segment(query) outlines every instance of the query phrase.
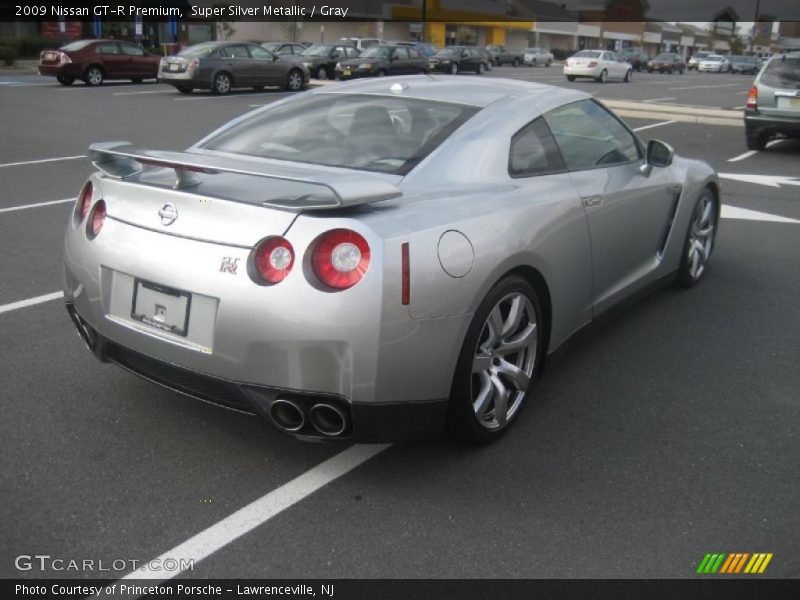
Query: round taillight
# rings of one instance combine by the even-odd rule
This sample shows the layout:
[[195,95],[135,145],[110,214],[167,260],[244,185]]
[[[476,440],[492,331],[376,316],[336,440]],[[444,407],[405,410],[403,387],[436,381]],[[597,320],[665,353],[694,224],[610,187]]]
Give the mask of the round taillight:
[[292,246],[289,241],[282,237],[278,236],[265,239],[258,245],[255,254],[255,266],[259,275],[265,282],[274,284],[282,281],[289,275],[294,263],[294,251]]
[[323,284],[338,289],[345,289],[353,286],[363,278],[368,268],[370,261],[370,251],[368,243],[361,235],[353,231],[344,229],[336,229],[323,234],[314,245],[311,259],[313,271]]
[[93,192],[93,186],[91,181],[88,181],[84,186],[80,192],[76,206],[76,216],[81,221],[85,218],[89,211],[91,204]]
[[102,229],[106,215],[106,203],[101,198],[95,205],[92,211],[91,218],[90,229],[92,237],[97,236]]

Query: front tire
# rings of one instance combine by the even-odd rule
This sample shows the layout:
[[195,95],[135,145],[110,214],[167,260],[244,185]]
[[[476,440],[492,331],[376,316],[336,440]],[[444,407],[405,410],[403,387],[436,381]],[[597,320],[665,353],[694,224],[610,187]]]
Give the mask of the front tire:
[[604,70],[602,70],[598,78],[596,78],[596,81],[600,83],[605,83],[607,80],[607,72],[604,68]]
[[488,443],[498,438],[509,429],[520,413],[529,394],[531,382],[539,367],[542,351],[542,338],[539,334],[543,323],[541,305],[537,295],[530,283],[521,277],[514,275],[503,279],[490,291],[475,313],[460,353],[452,386],[448,419],[448,428],[451,434],[463,440],[474,443]]
[[628,69],[626,72],[625,76],[623,81],[627,83],[631,81],[632,75],[632,69]]
[[212,87],[212,93],[220,95],[224,95],[229,93],[232,87],[232,80],[230,75],[226,72],[222,72],[215,75]]
[[545,64],[545,67],[549,68],[551,66],[552,62],[552,60],[548,59]]
[[715,194],[707,187],[702,193],[696,204],[687,230],[680,263],[675,282],[680,287],[688,288],[697,284],[705,272],[707,264],[712,252],[716,233],[719,214],[719,205]]
[[458,65],[457,63],[452,63],[450,69],[450,74],[454,75],[458,74],[459,70]]
[[518,58],[514,58],[512,62],[513,67],[519,67],[520,65],[520,61]]
[[301,90],[304,84],[303,77],[302,73],[296,69],[291,69],[287,76],[287,81],[285,87],[287,91],[295,92]]
[[325,67],[323,66],[317,70],[316,74],[316,78],[322,80],[327,80],[328,78],[328,73]]
[[575,76],[570,75],[566,76],[566,77],[569,82],[574,82],[576,78]]
[[483,63],[479,63],[477,70],[477,74],[479,75],[483,75],[485,71],[485,68]]

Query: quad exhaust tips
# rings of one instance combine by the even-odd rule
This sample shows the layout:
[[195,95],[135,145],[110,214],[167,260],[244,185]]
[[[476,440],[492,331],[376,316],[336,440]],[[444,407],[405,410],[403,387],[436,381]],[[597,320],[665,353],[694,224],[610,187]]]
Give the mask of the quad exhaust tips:
[[301,430],[305,423],[305,416],[303,412],[297,404],[291,401],[283,399],[277,399],[271,405],[269,411],[270,416],[277,425],[289,432],[295,432]]
[[347,422],[345,416],[339,409],[332,405],[328,404],[315,404],[309,411],[309,420],[312,426],[320,433],[328,437],[334,437],[340,435],[345,431]]

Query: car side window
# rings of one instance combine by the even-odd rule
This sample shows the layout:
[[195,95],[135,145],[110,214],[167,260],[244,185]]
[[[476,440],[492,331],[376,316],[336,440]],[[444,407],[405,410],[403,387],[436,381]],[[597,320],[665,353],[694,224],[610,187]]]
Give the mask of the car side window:
[[345,47],[346,56],[349,57],[357,57],[360,53],[357,48],[353,47]]
[[226,47],[220,50],[220,55],[226,58],[230,58],[245,59],[250,58],[250,54],[249,54],[246,46],[240,45]]
[[274,59],[274,55],[270,52],[262,47],[258,46],[250,46],[249,48],[251,57],[255,59],[270,60]]
[[413,48],[409,48],[407,51],[411,59],[416,59],[421,58],[421,55],[418,50],[417,50]]
[[144,50],[136,46],[129,44],[121,44],[122,52],[123,54],[133,56],[145,56]]
[[566,169],[563,158],[549,129],[543,118],[539,117],[518,131],[511,139],[509,158],[509,174],[513,177],[528,177],[547,173],[560,172]]
[[399,47],[394,49],[394,56],[398,57],[400,60],[404,60],[408,58],[408,50],[403,47]]
[[555,139],[568,168],[572,170],[591,169],[610,165],[627,163],[641,159],[641,151],[634,135],[615,117],[594,100],[581,100],[553,110],[545,115],[545,119]]
[[114,43],[103,43],[98,45],[96,49],[96,53],[103,54],[121,54],[118,44]]

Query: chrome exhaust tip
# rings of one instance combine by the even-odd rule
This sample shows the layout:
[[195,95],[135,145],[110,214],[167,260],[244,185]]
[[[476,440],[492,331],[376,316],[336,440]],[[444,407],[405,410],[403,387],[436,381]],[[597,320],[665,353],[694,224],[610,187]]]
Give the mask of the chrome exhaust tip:
[[312,426],[320,433],[328,437],[332,437],[340,435],[345,431],[347,423],[345,415],[339,409],[332,405],[328,404],[315,404],[309,411],[309,419]]
[[300,430],[305,424],[305,417],[303,412],[298,405],[291,401],[283,399],[278,399],[271,403],[269,410],[269,414],[274,423],[289,432],[295,432]]

